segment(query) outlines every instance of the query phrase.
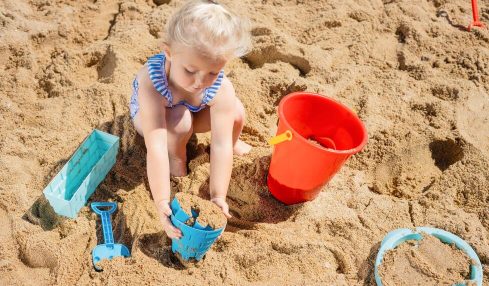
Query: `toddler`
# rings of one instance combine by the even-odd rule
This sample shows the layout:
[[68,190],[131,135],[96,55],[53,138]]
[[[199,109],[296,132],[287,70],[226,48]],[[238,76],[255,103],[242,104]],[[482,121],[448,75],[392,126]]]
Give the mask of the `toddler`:
[[223,69],[226,63],[234,57],[241,57],[249,51],[251,41],[248,23],[235,15],[215,1],[196,0],[187,2],[168,21],[162,52],[149,58],[146,64],[141,68],[133,82],[133,93],[130,104],[130,114],[136,130],[144,139],[147,151],[147,170],[149,183],[159,217],[166,233],[171,238],[178,238],[182,236],[181,231],[173,226],[169,218],[171,214],[170,204],[170,175],[183,176],[187,175],[186,162],[186,144],[193,133],[211,132],[210,181],[210,193],[211,201],[220,207],[225,215],[230,218],[226,197],[232,170],[233,154],[241,155],[250,151],[251,146],[238,139],[245,121],[245,111],[243,105],[236,95],[232,84],[224,74]]

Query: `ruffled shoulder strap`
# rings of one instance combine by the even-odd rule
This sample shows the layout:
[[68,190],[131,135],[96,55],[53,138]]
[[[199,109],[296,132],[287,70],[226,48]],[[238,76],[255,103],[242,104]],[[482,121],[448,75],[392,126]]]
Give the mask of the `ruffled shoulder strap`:
[[171,92],[168,87],[168,83],[166,75],[165,67],[165,63],[166,59],[163,53],[159,53],[149,58],[147,63],[149,75],[154,87],[161,95],[167,99],[169,107],[173,107],[173,98]]
[[215,82],[209,87],[204,90],[204,95],[202,100],[202,104],[206,104],[210,102],[215,96],[222,83],[224,75],[224,71],[222,70],[221,70]]

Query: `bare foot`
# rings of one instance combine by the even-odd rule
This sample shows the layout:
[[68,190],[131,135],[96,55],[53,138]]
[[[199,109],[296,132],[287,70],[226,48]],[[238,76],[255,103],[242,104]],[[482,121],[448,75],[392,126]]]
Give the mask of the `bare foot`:
[[238,139],[233,148],[233,151],[235,155],[240,155],[238,156],[244,155],[250,152],[252,148],[252,146],[246,143],[239,139]]
[[170,174],[176,177],[180,177],[188,175],[187,174],[186,160],[177,158],[169,157],[169,160]]

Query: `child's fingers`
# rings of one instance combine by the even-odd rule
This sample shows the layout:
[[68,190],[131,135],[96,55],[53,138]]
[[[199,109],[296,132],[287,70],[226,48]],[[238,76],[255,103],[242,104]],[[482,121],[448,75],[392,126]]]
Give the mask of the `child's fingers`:
[[182,236],[182,232],[177,228],[172,226],[168,226],[168,230],[167,228],[166,232],[169,238],[171,238],[180,239]]
[[179,239],[183,236],[181,234],[174,232],[173,232],[168,236],[172,239]]
[[170,219],[170,217],[166,216],[168,217],[163,218],[163,228],[169,238],[174,238],[178,239],[182,237],[183,235],[180,229],[176,228],[172,223]]
[[175,227],[172,227],[175,234],[176,233],[180,238],[182,235],[182,234],[181,230]]
[[230,213],[229,212],[229,207],[226,205],[228,204],[224,205],[221,207],[222,211],[226,218],[228,218],[228,219],[232,217]]
[[228,219],[232,217],[229,212],[229,205],[225,202],[224,202],[221,207],[224,214],[227,219],[228,217]]
[[169,236],[168,237],[171,239],[179,239],[182,237],[175,233],[171,233],[167,235]]
[[232,218],[231,214],[229,213],[229,209],[227,208],[225,209],[223,209],[223,214],[224,212],[225,217],[229,219]]
[[163,207],[163,211],[166,216],[168,216],[172,215],[172,211],[170,207],[166,204]]
[[227,219],[228,217],[228,219],[232,217],[229,212],[229,205],[224,201],[220,199],[215,199],[211,200],[213,202],[218,206],[220,207],[224,214]]

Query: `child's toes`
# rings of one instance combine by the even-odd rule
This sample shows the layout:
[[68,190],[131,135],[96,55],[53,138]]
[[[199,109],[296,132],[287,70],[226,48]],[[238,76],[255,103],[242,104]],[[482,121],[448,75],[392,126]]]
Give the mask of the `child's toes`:
[[238,139],[234,146],[233,151],[235,155],[242,155],[246,154],[250,152],[252,148],[252,146]]

